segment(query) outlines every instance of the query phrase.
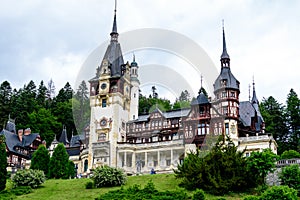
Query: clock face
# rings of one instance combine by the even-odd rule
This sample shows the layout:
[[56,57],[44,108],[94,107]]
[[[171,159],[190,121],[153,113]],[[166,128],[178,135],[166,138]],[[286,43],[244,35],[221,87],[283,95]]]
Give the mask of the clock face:
[[106,126],[107,122],[107,120],[106,119],[102,119],[100,122],[101,127],[102,126]]
[[104,90],[107,86],[107,84],[106,83],[102,83],[101,85],[101,89]]

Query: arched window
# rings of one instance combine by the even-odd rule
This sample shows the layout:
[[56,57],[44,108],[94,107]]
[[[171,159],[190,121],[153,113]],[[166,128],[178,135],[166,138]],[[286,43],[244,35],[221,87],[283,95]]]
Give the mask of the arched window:
[[84,172],[86,172],[88,168],[88,160],[85,160],[84,163]]

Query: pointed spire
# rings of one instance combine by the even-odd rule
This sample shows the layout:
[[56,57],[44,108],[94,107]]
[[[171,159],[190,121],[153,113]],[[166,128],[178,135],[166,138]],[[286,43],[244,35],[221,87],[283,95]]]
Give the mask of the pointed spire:
[[253,104],[258,104],[259,103],[256,95],[255,87],[254,76],[253,77],[253,94],[251,102]]
[[113,24],[112,31],[110,35],[113,36],[115,34],[119,34],[117,32],[117,28],[116,15],[116,11],[117,1],[115,0],[115,4],[114,15],[114,19]]
[[202,89],[203,78],[202,73],[201,76],[201,87]]
[[222,20],[222,24],[223,34],[223,53],[222,51],[221,59],[225,58],[228,59],[229,59],[229,56],[227,52],[226,41],[225,37],[224,24],[224,20]]
[[133,61],[131,63],[131,67],[137,67],[138,64],[137,63],[135,60],[135,55],[133,51]]
[[230,67],[230,58],[228,53],[227,52],[226,42],[225,37],[224,24],[224,20],[222,20],[223,37],[223,51],[221,57],[221,66],[224,67]]

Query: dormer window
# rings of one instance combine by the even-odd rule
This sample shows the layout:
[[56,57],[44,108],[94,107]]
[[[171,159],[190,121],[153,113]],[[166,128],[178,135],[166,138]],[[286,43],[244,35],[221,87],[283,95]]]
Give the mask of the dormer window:
[[227,79],[223,79],[222,81],[221,79],[221,86],[223,87],[227,86]]

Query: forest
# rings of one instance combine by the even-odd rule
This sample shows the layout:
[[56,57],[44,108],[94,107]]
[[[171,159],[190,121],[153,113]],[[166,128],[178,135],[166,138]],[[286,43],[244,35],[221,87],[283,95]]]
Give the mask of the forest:
[[[33,80],[26,84],[21,89],[12,88],[8,81],[3,81],[0,86],[0,122],[4,128],[8,118],[14,119],[18,130],[19,129],[31,128],[32,132],[40,134],[43,140],[47,142],[48,147],[55,137],[59,137],[64,126],[66,127],[69,139],[72,135],[81,134],[89,122],[90,113],[89,100],[89,90],[86,82],[83,80],[76,90],[72,89],[71,85],[67,82],[64,87],[58,90],[58,94],[53,81],[51,80],[45,84],[42,80],[37,87]],[[266,133],[272,134],[278,145],[278,155],[287,150],[295,150],[300,152],[300,99],[295,91],[292,88],[287,95],[285,104],[279,102],[272,96],[262,99],[260,103],[260,111],[265,121],[266,129]],[[147,114],[157,106],[163,111],[167,111],[189,107],[194,97],[191,97],[188,91],[182,91],[180,95],[173,104],[167,99],[159,97],[156,87],[152,86],[149,90],[152,92],[148,97],[140,93],[139,100],[139,114]],[[201,91],[207,94],[203,87]]]

